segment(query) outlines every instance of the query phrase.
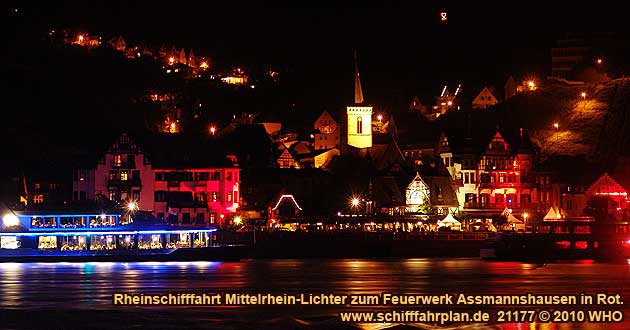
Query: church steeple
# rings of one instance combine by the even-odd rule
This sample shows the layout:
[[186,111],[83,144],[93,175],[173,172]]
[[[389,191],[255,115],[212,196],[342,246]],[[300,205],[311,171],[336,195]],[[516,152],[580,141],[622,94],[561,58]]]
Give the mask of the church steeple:
[[354,94],[355,104],[362,104],[364,101],[363,95],[360,78],[357,60],[357,55],[355,50],[354,57],[354,81]]
[[372,107],[364,105],[364,101],[356,58],[356,52],[355,50],[354,81],[354,104],[347,107],[347,125],[345,126],[347,129],[347,145],[359,148],[367,148],[372,147]]

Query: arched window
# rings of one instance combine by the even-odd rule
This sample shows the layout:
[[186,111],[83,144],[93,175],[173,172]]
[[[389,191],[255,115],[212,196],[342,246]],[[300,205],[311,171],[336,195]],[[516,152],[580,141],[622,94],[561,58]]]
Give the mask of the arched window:
[[357,134],[362,134],[362,117],[359,116],[357,119]]

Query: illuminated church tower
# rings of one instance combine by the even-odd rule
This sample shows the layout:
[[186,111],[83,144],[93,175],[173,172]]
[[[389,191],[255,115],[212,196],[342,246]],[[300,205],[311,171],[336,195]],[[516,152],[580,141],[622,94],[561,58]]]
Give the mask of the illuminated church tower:
[[363,105],[364,101],[356,58],[356,52],[355,55],[355,70],[354,77],[355,81],[354,90],[354,100],[355,104],[351,106],[347,106],[347,145],[358,148],[365,148],[372,147],[372,107],[370,106]]

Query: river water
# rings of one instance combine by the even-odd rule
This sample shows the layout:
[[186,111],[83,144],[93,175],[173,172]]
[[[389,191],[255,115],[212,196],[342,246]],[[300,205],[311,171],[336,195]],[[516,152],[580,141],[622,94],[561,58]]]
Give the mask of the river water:
[[[477,259],[435,259],[389,259],[245,260],[237,262],[43,263],[0,263],[0,329],[7,329],[209,329],[452,329],[630,329],[630,308],[615,306],[627,315],[622,323],[463,323],[448,325],[432,323],[378,323],[366,324],[341,322],[338,313],[342,311],[364,311],[370,309],[345,306],[225,306],[217,307],[171,306],[113,306],[113,293],[141,293],[145,294],[239,292],[366,294],[388,292],[404,294],[528,294],[572,294],[619,293],[630,305],[630,265],[598,263],[590,261],[537,264],[513,262],[490,262]],[[384,311],[392,308],[374,307]]]

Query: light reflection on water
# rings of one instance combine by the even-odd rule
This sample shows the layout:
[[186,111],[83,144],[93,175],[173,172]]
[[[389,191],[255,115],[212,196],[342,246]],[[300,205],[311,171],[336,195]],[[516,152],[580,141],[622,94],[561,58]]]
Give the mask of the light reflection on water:
[[[32,311],[37,310],[38,315],[63,320],[64,324],[56,324],[59,329],[74,322],[96,326],[118,321],[121,317],[130,319],[129,326],[150,326],[159,320],[160,328],[183,328],[182,324],[195,328],[242,328],[254,323],[263,329],[283,329],[288,328],[355,329],[376,330],[390,328],[397,324],[340,324],[337,315],[338,311],[367,310],[363,308],[323,306],[245,306],[224,308],[183,306],[155,307],[121,307],[112,305],[112,294],[121,292],[149,294],[195,292],[215,293],[222,291],[290,293],[376,293],[387,292],[417,294],[439,294],[448,293],[491,294],[560,293],[571,294],[604,292],[620,294],[630,302],[630,264],[576,263],[536,264],[512,262],[487,262],[476,259],[436,259],[344,260],[324,259],[320,260],[249,260],[238,262],[166,262],[12,263],[0,263],[0,308],[4,309],[9,328],[37,328],[47,324],[32,320]],[[550,323],[518,324],[465,324],[454,327],[438,326],[431,324],[407,324],[408,328],[431,329],[503,329],[507,330],[630,329],[630,314],[624,324],[556,324]]]

